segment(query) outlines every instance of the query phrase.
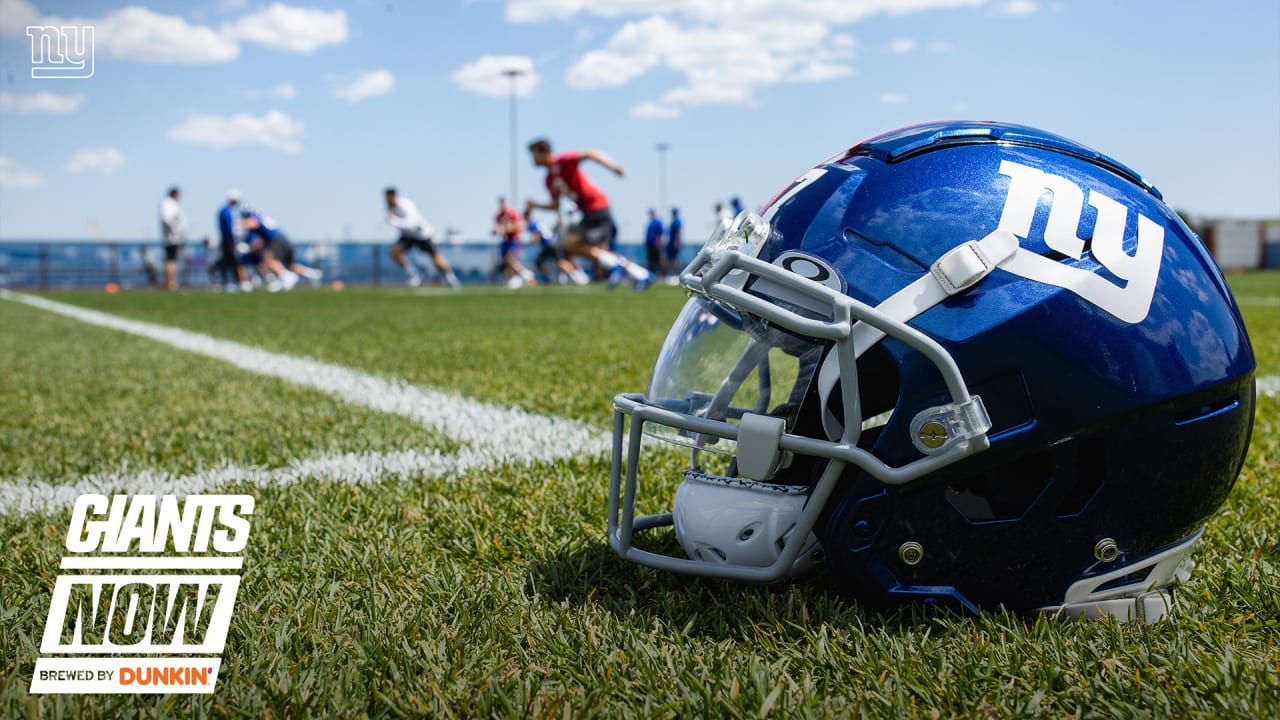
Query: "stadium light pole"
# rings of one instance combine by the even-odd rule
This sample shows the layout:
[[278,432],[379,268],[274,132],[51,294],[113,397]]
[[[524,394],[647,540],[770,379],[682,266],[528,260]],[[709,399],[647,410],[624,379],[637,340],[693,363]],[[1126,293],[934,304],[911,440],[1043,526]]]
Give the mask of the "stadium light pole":
[[510,79],[510,143],[511,147],[510,168],[510,193],[509,202],[514,207],[519,205],[517,178],[517,120],[516,107],[517,79],[526,73],[523,69],[515,68],[502,69],[502,75]]
[[670,149],[670,144],[663,142],[655,145],[655,149],[659,155],[659,196],[660,216],[665,217],[667,213],[666,194],[666,154]]

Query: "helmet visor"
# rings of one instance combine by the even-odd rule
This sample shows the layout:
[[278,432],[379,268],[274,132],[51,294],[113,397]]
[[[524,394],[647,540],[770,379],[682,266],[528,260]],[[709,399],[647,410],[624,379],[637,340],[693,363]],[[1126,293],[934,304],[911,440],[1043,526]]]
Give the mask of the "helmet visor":
[[[737,423],[745,412],[785,418],[789,430],[793,426],[798,407],[815,373],[825,343],[786,332],[710,298],[695,296],[686,303],[668,336],[657,359],[646,396],[650,403],[668,410],[700,418]],[[705,451],[735,453],[732,441],[653,424],[648,433],[663,440]]]

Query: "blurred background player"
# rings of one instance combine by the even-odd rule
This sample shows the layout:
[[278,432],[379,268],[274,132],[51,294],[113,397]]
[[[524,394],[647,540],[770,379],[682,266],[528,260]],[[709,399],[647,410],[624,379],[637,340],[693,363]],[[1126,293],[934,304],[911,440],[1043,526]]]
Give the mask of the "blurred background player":
[[677,279],[682,268],[679,257],[682,245],[682,221],[677,207],[672,207],[671,212],[671,219],[667,233],[667,240],[664,255],[664,261],[668,281]]
[[568,227],[565,237],[564,249],[569,257],[580,256],[588,258],[609,274],[609,287],[615,286],[625,274],[631,278],[637,290],[642,290],[652,283],[654,277],[647,270],[617,254],[606,249],[612,240],[615,228],[606,195],[586,177],[580,166],[581,161],[590,160],[596,162],[620,177],[624,175],[624,169],[601,151],[563,152],[553,156],[550,140],[537,139],[528,146],[534,165],[546,169],[545,185],[550,193],[549,201],[541,203],[526,199],[526,209],[543,209],[559,212],[561,199],[566,198],[572,201],[582,213],[581,221]]
[[435,266],[450,287],[454,289],[460,289],[461,285],[446,259],[438,251],[433,240],[433,228],[420,213],[413,201],[398,195],[396,188],[388,186],[384,192],[387,209],[386,218],[388,223],[399,230],[400,236],[391,248],[390,253],[397,264],[408,274],[408,286],[415,287],[421,284],[421,278],[415,265],[405,256],[405,251],[417,248],[431,256]]
[[731,223],[734,216],[721,202],[717,201],[714,205],[713,213],[716,219],[716,225],[726,227]]
[[241,212],[241,224],[246,232],[246,239],[252,251],[260,252],[263,265],[277,277],[275,283],[268,285],[268,289],[273,291],[281,289],[290,290],[297,284],[299,276],[307,278],[314,285],[318,285],[322,276],[321,272],[296,262],[294,247],[280,228],[269,218],[249,208],[243,208]]
[[520,263],[522,224],[522,218],[515,208],[510,205],[505,197],[500,196],[498,200],[499,210],[495,217],[493,233],[500,238],[499,253],[506,283],[509,288],[518,288],[527,285],[536,285],[535,275]]
[[166,289],[177,290],[177,261],[185,232],[185,219],[179,204],[180,191],[178,187],[174,186],[169,188],[165,197],[161,200],[159,208],[162,242],[164,253],[164,272]]
[[219,276],[219,281],[226,290],[233,290],[237,288],[248,291],[252,289],[247,272],[237,256],[236,209],[240,199],[239,190],[232,189],[227,191],[227,200],[218,213],[218,222],[220,238],[219,246],[220,254],[216,263],[212,266],[211,271],[216,271]]
[[745,209],[739,196],[732,196],[731,201],[732,217],[736,217]]
[[655,276],[662,276],[664,272],[662,260],[662,250],[664,229],[655,209],[649,208],[648,213],[649,219],[645,233],[646,262],[648,270]]
[[540,249],[533,266],[549,281],[563,284],[572,283],[578,285],[585,285],[589,283],[589,278],[575,263],[567,258],[557,236],[564,228],[562,217],[558,214],[555,230],[550,230],[542,223],[531,217],[533,209],[525,209],[524,218],[531,241],[536,241]]

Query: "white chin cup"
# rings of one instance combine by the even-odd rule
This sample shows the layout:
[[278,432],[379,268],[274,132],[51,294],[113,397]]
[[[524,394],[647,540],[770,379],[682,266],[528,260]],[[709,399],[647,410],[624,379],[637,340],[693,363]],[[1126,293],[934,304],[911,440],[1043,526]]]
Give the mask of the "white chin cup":
[[[703,473],[699,470],[689,470],[676,492],[673,505],[673,521],[677,539],[691,559],[712,563],[759,567],[767,567],[777,560],[805,506],[809,488],[760,482],[744,478],[730,478]],[[811,532],[787,575],[793,578],[808,574],[824,565],[825,554],[816,536]]]

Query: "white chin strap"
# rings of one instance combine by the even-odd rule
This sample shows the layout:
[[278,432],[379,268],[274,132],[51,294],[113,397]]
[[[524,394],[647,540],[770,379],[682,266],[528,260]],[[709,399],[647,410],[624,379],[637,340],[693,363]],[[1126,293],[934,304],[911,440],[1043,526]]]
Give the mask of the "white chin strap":
[[[932,265],[929,272],[903,288],[876,306],[876,310],[903,324],[952,296],[968,290],[1016,254],[1019,247],[1018,237],[1007,231],[995,230],[981,240],[967,242],[948,251]],[[829,410],[827,402],[842,374],[835,352],[828,354],[818,372],[818,389],[821,402],[823,427],[829,439],[841,438],[844,428],[842,424]],[[885,336],[884,332],[860,320],[852,328],[855,357],[860,357],[871,347]]]

